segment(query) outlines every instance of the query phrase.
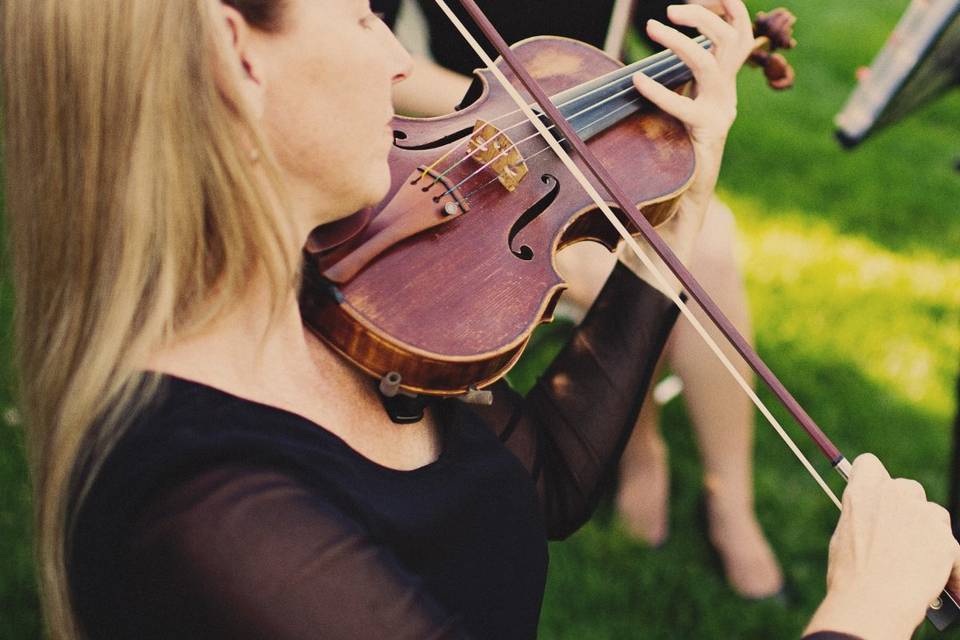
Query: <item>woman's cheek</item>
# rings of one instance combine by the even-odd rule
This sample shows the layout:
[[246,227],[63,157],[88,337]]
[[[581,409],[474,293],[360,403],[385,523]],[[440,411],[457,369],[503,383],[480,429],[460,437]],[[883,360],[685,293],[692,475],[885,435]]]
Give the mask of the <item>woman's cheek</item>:
[[389,190],[391,183],[391,174],[388,162],[384,161],[380,163],[372,163],[369,171],[367,177],[370,201],[367,205],[374,205],[380,203],[386,195]]

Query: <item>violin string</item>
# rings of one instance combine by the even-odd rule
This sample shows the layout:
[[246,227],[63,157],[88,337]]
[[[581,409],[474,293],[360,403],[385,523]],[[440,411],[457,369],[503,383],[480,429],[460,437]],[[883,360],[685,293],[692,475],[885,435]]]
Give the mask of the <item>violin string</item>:
[[[442,198],[456,190],[482,171],[523,143],[532,139],[543,137],[538,130],[533,133],[511,144],[437,197]],[[604,103],[627,94],[637,91],[631,86],[600,101],[592,104],[566,118],[572,123],[574,119],[595,109],[601,107]],[[642,102],[642,96],[636,98],[576,130],[578,133],[622,110],[634,104]],[[656,75],[650,77],[657,81],[661,78],[685,66],[682,62],[667,69]],[[450,171],[474,154],[476,150],[450,167],[434,179],[432,186],[441,178],[446,176]],[[548,146],[527,157],[522,160],[527,161],[549,149]],[[557,125],[550,125],[547,130],[553,130]],[[558,140],[563,143],[567,138],[563,137]],[[449,155],[449,152],[440,159]],[[513,125],[512,129],[519,125]],[[500,179],[495,177],[494,181]]]
[[791,451],[838,509],[842,509],[841,502],[768,408],[707,331],[659,266],[645,253],[637,241],[620,221],[577,165],[573,161],[554,136],[550,133],[518,92],[509,82],[501,70],[495,67],[493,62],[473,36],[443,0],[434,0],[469,44],[491,70],[503,87],[540,133],[582,187],[590,196],[648,271],[653,274],[661,290],[666,292],[715,355],[771,425]]
[[[578,133],[592,126],[597,123],[614,115],[619,111],[643,100],[639,97],[603,115],[588,123],[575,131]],[[468,201],[474,195],[499,181],[499,177],[495,177],[484,184],[462,196],[464,200]],[[525,157],[525,161],[529,161],[538,156],[552,149],[548,145]],[[557,139],[561,143],[566,141],[566,137]],[[539,135],[539,133],[527,138],[528,139]]]
[[[643,72],[662,63],[668,62],[673,63],[679,59],[672,50],[667,49],[641,61],[649,64],[638,66],[635,72]],[[617,77],[608,82],[558,105],[561,108],[612,86],[623,80],[623,77]],[[455,168],[472,157],[484,147],[478,147],[434,177],[433,181],[429,186],[433,186]],[[421,177],[425,176],[441,162],[457,150],[470,143],[471,137],[452,147],[423,171]],[[706,36],[699,36],[693,40],[708,50],[712,44]],[[496,117],[487,123],[492,124],[512,115],[521,113],[520,108]],[[675,63],[665,71],[661,71],[650,77],[657,78],[662,77],[663,73],[671,72],[685,65],[680,61],[679,66]],[[522,119],[516,123],[500,130],[500,133],[506,133],[517,127],[528,123],[527,119]],[[620,68],[610,73],[622,72],[624,68]],[[535,108],[536,104],[528,103],[528,107]]]
[[[634,72],[647,70],[661,63],[666,62],[674,63],[679,59],[675,52],[669,49],[664,50],[639,61]],[[567,106],[572,101],[581,99],[614,85],[624,78],[621,76],[617,76],[607,83],[599,86],[556,106],[559,107]],[[500,115],[488,122],[492,123],[497,122],[512,115],[522,114],[522,109],[516,109]],[[624,66],[612,71],[605,75],[612,76],[621,73],[629,67]],[[694,38],[694,42],[701,44],[709,40],[706,36],[701,35]],[[527,123],[526,118],[511,126],[517,126]],[[526,105],[532,109],[537,107],[536,103],[531,102]]]
[[[672,62],[678,59],[673,51],[668,49],[644,60],[649,62],[645,65],[637,67],[639,71],[645,71],[665,62]],[[428,187],[432,187],[454,169],[471,158],[485,147],[481,145],[467,153],[459,160],[448,167],[436,176]],[[623,77],[619,76],[610,81],[558,105],[561,108],[614,85],[623,80]],[[472,136],[452,147],[424,170],[421,174],[421,178],[425,176],[439,164],[453,153],[471,142]],[[517,127],[529,123],[525,118],[521,118],[518,122],[499,130],[499,133],[506,133]],[[522,112],[517,109],[501,115],[489,121],[489,125],[495,123],[509,116]],[[706,36],[697,37],[698,42],[707,41]],[[623,68],[613,71],[613,73],[622,72]],[[534,104],[528,104],[532,109]],[[676,69],[675,65],[669,69]]]
[[[586,130],[595,124],[614,115],[621,110],[626,108],[643,100],[642,95],[626,103],[588,123],[579,129],[575,129],[576,133]],[[474,195],[499,181],[499,177],[495,177],[484,184],[462,196],[464,200],[468,200]],[[538,156],[552,149],[548,145],[531,154],[524,156],[525,161],[529,161]],[[528,140],[534,137],[541,137],[538,133],[523,139]],[[561,143],[567,141],[566,136],[558,139]]]
[[[614,115],[623,109],[642,101],[642,97],[639,97],[603,115],[588,123],[575,131],[578,133]],[[499,181],[499,176],[497,176],[461,197],[465,200],[469,201],[470,197]],[[550,146],[548,145],[527,156],[524,156],[524,160],[528,162],[541,154],[550,150]],[[532,138],[540,136],[539,132],[527,137],[516,144],[520,144]],[[565,137],[557,139],[561,143],[567,140]],[[449,195],[449,191],[442,195]]]
[[[580,128],[575,130],[578,133],[592,126],[597,123],[614,115],[619,111],[643,100],[639,97],[599,117]],[[484,184],[462,196],[464,200],[468,200],[474,195],[494,184],[499,181],[499,177],[495,177]],[[529,161],[538,156],[552,149],[548,145],[525,157],[525,161]],[[568,139],[564,137],[557,140],[562,143]]]

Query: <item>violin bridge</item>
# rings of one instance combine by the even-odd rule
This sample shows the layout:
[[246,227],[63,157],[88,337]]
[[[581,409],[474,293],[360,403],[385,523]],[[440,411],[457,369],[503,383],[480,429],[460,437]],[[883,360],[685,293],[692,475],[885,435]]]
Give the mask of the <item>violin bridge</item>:
[[489,166],[497,175],[499,182],[509,191],[513,192],[529,171],[527,166],[515,143],[505,134],[489,122],[478,120],[471,135],[468,145],[468,152],[473,160],[485,166]]
[[[421,178],[430,177],[434,181],[422,190],[426,192],[435,184],[440,184],[445,191],[441,196],[435,196],[433,201],[443,205],[442,212],[444,216],[451,216],[461,212],[465,213],[469,212],[470,208],[468,201],[466,200],[458,187],[450,182],[450,180],[430,167],[421,165],[417,170],[420,175],[410,184],[417,184]],[[451,198],[443,203],[444,196]]]

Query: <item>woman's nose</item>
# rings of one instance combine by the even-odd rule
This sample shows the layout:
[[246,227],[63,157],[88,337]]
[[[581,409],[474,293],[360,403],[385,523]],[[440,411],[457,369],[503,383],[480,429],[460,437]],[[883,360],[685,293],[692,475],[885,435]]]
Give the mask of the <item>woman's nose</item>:
[[399,82],[409,77],[413,64],[413,59],[411,55],[390,31],[391,45],[388,53],[388,57],[394,70],[395,70],[391,80],[395,83]]

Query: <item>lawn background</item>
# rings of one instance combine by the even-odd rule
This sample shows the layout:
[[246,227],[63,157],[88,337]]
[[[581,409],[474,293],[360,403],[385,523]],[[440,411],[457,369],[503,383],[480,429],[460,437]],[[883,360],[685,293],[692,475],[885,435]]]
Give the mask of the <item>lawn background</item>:
[[[737,215],[741,234],[739,252],[747,280],[759,351],[812,415],[849,456],[868,450],[877,453],[894,474],[921,479],[932,499],[945,502],[955,384],[960,351],[960,176],[952,167],[960,152],[960,92],[949,95],[851,152],[842,151],[832,138],[832,119],[853,87],[855,68],[870,62],[906,6],[905,0],[875,0],[869,3],[799,0],[790,7],[798,16],[799,49],[790,56],[798,75],[796,89],[779,95],[767,91],[758,72],[741,73],[740,116],[732,133],[719,191]],[[768,426],[757,421],[757,511],[787,572],[795,596],[792,607],[741,602],[727,589],[705,540],[697,508],[702,492],[699,463],[682,402],[674,401],[665,408],[662,427],[671,451],[672,489],[671,537],[665,547],[652,552],[627,539],[605,506],[593,522],[566,542],[551,545],[551,567],[541,629],[542,638],[797,638],[823,593],[826,549],[837,513]],[[39,623],[30,563],[28,489],[20,429],[0,421],[0,639],[38,638]],[[524,386],[562,340],[562,326],[539,335],[539,347],[513,379]],[[10,363],[10,291],[0,298],[4,362]],[[0,417],[12,406],[12,369],[0,366]],[[791,422],[789,428],[813,459],[817,454]],[[960,637],[960,630],[940,636],[924,626],[919,637]],[[823,463],[816,462],[838,492],[842,488]],[[750,1],[751,9],[770,8]]]

